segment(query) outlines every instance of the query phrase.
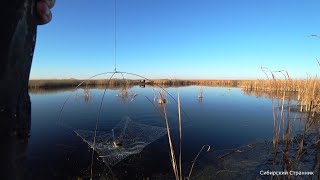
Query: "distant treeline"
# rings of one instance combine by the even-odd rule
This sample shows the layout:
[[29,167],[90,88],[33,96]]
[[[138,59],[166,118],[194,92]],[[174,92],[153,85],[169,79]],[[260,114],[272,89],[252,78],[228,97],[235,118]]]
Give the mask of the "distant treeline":
[[134,80],[110,79],[112,80],[99,79],[95,80],[86,80],[88,81],[77,79],[55,79],[53,80],[30,80],[29,83],[29,89],[35,89],[40,88],[47,89],[54,88],[58,88],[75,87],[81,84],[79,87],[83,87],[88,86],[92,87],[93,86],[99,86],[106,85],[115,86],[119,86],[125,84],[130,84],[134,82]]
[[[100,79],[96,80],[87,80],[86,82],[82,83],[80,87],[88,86],[92,87],[93,86],[110,85],[110,86],[133,85],[139,85],[144,84],[149,85],[153,85],[158,84],[156,85],[173,86],[184,86],[197,85],[212,86],[235,87],[239,87],[239,85],[241,85],[244,80],[181,80],[163,79],[140,81],[142,80],[135,80],[113,79],[109,80],[107,79]],[[29,89],[33,89],[42,88],[46,89],[55,88],[76,87],[77,86],[82,82],[85,80],[71,79],[62,79],[60,80],[30,80],[29,83]]]
[[75,87],[82,83],[79,87],[94,86],[100,86],[107,85],[111,86],[134,85],[142,85],[140,84],[151,85],[176,86],[183,86],[198,85],[209,86],[232,87],[239,87],[248,90],[271,91],[296,91],[296,92],[305,90],[306,86],[309,89],[313,88],[317,89],[320,84],[315,82],[319,81],[315,79],[301,80],[188,80],[166,79],[147,80],[145,81],[138,80],[120,79],[101,79],[89,80],[82,82],[85,80],[71,79],[61,79],[57,80],[29,80],[29,89],[33,89],[42,88],[46,89],[55,88],[62,88]]
[[141,85],[159,85],[164,87],[169,86],[187,86],[194,85],[207,86],[230,87],[238,87],[248,92],[253,91],[267,92],[271,93],[273,97],[277,97],[288,98],[289,94],[288,92],[294,93],[295,97],[299,102],[300,106],[300,111],[313,111],[320,112],[320,83],[319,79],[315,78],[310,78],[303,80],[283,79],[261,80],[186,80],[168,79],[146,80],[147,81],[141,80],[113,79],[109,80],[107,79],[89,80],[83,83],[84,80],[71,79],[57,80],[29,80],[29,87],[30,91],[38,91],[42,89],[47,89],[54,90],[52,89],[70,88],[78,86],[81,82],[82,84],[78,87],[93,87],[98,88],[104,86],[108,86],[108,88],[118,88],[124,85],[128,86]]

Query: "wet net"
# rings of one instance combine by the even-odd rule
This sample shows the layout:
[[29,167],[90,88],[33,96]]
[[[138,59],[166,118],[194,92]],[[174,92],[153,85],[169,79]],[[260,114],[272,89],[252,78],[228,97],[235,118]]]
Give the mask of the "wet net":
[[[129,156],[140,153],[146,146],[155,141],[166,134],[166,129],[162,127],[158,127],[139,123],[134,121],[130,117],[126,116],[121,119],[121,121],[114,126],[110,131],[101,131],[79,130],[73,130],[86,143],[92,148],[93,148],[106,165],[113,166]],[[94,136],[96,141],[94,146]]]

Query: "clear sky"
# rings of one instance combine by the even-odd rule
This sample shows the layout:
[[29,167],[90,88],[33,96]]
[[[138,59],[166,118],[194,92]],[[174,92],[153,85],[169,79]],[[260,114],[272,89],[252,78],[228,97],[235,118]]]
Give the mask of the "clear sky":
[[[320,34],[320,0],[315,0],[117,0],[117,70],[137,73],[150,78],[209,79],[253,79],[265,77],[259,67],[264,66],[274,70],[286,69],[295,78],[303,78],[309,75],[320,74],[320,68],[317,64],[316,58],[320,58],[320,38],[304,37],[311,34]],[[31,73],[31,79],[64,78],[87,78],[95,74],[114,70],[114,0],[56,0],[56,6],[52,9],[53,15],[52,22],[43,26],[39,26],[36,46]]]

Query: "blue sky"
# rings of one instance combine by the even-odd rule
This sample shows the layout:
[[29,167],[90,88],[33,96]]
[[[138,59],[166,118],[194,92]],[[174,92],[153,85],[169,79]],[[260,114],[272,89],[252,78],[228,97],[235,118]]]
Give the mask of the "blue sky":
[[[151,78],[206,79],[256,79],[265,77],[259,67],[264,66],[274,70],[286,69],[293,78],[305,78],[307,74],[312,75],[320,74],[320,68],[317,64],[316,58],[320,58],[320,38],[309,38],[304,36],[312,34],[320,34],[319,10],[320,0],[176,0],[117,0],[117,70],[136,73]],[[53,21],[46,25],[39,26],[36,46],[31,73],[31,79],[87,78],[94,74],[114,70],[114,0],[57,0],[53,11]]]

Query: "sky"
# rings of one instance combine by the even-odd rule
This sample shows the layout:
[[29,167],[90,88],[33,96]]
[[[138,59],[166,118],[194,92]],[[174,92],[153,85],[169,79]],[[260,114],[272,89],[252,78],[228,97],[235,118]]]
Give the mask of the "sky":
[[36,47],[30,77],[32,79],[63,79],[76,78],[83,79],[99,73],[113,71],[115,67],[115,38],[117,43],[116,48],[117,70],[134,73],[153,79],[261,79],[266,77],[259,67],[267,67],[272,70],[287,70],[291,77],[299,79],[320,74],[320,67],[315,59],[320,58],[320,38],[312,37],[305,37],[311,34],[320,34],[320,0],[172,0],[116,0],[116,27],[115,23],[115,0],[56,0],[55,6],[52,10],[53,18],[49,24],[38,27]]

